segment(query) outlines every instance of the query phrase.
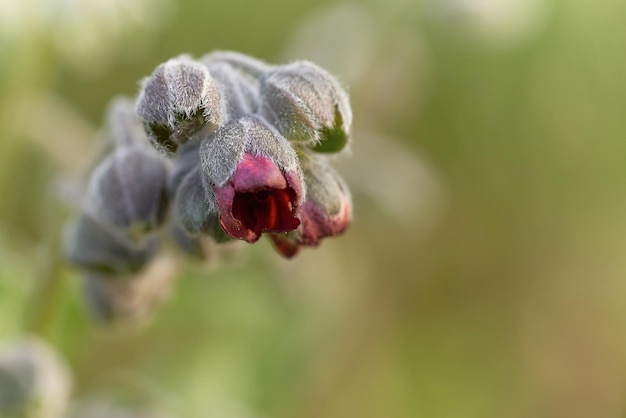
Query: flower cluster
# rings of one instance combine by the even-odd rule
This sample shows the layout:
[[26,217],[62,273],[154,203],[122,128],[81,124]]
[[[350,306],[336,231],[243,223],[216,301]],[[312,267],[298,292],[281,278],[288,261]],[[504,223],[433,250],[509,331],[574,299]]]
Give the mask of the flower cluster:
[[172,182],[174,219],[191,235],[200,233],[221,234],[253,243],[265,232],[271,237],[280,253],[289,257],[294,255],[300,246],[315,246],[322,237],[336,235],[346,229],[350,216],[350,197],[344,183],[329,166],[324,155],[341,151],[347,145],[352,117],[347,94],[333,77],[322,69],[308,62],[297,62],[283,66],[271,66],[243,55],[230,52],[215,52],[195,61],[187,57],[176,58],[158,66],[150,77],[144,79],[136,108],[152,143],[159,150],[175,159],[176,173]]
[[92,172],[81,212],[69,235],[67,253],[70,260],[93,276],[123,276],[136,274],[155,254],[162,234],[152,232],[168,230],[183,248],[193,253],[198,241],[207,238],[219,243],[234,239],[254,243],[264,234],[268,236],[279,253],[291,258],[304,246],[317,246],[321,239],[345,232],[351,217],[351,198],[346,184],[329,165],[330,158],[348,147],[352,115],[347,94],[336,79],[320,67],[304,60],[281,66],[273,66],[244,55],[232,52],[214,52],[198,60],[185,56],[177,57],[159,65],[142,83],[137,100],[116,99],[109,108],[106,130],[110,139],[106,156]]

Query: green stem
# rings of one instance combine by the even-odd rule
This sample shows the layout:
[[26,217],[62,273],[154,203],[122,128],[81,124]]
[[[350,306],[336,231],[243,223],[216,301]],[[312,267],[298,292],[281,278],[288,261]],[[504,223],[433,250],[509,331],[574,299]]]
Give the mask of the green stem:
[[46,205],[46,228],[42,251],[42,261],[36,274],[32,298],[25,316],[26,322],[25,327],[28,332],[43,336],[54,318],[55,311],[61,296],[64,283],[63,267],[64,265],[61,248],[61,235],[62,217],[58,202],[55,196],[50,196]]

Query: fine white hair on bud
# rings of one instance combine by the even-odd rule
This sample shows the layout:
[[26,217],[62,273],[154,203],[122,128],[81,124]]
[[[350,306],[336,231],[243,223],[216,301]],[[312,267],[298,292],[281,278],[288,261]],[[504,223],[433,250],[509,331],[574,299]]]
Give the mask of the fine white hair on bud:
[[168,202],[167,189],[167,168],[163,160],[152,150],[148,148],[130,147],[116,149],[95,169],[89,183],[85,205],[86,209],[107,224],[126,232],[131,236],[137,233],[142,233],[153,230],[162,224],[164,220]]
[[224,114],[225,121],[229,121],[248,114],[253,114],[257,112],[259,107],[258,86],[258,80],[228,62],[220,61],[206,61],[206,65],[219,88],[225,109]]
[[88,213],[83,211],[67,231],[65,242],[65,250],[66,258],[74,265],[85,271],[105,275],[122,275],[136,273],[154,256],[158,247],[156,239],[149,239],[139,243],[133,242],[118,231],[104,224]]
[[275,67],[260,60],[238,52],[230,51],[214,51],[202,57],[201,61],[208,65],[211,63],[225,63],[240,72],[254,78],[256,78]]
[[314,64],[306,61],[299,61],[278,67],[264,74],[260,80],[260,91],[263,102],[261,106],[261,114],[277,128],[279,132],[289,140],[302,142],[312,147],[319,152],[338,152],[346,146],[349,139],[352,121],[352,115],[348,95],[337,80],[326,71]]
[[215,51],[203,56],[200,60],[209,70],[219,87],[224,101],[226,112],[225,120],[228,121],[245,115],[258,113],[260,103],[259,88],[259,78],[274,67],[262,61],[243,54],[231,51]]
[[165,239],[173,239],[185,254],[204,259],[214,253],[215,247],[228,241],[253,243],[268,235],[280,254],[292,258],[303,247],[317,247],[323,238],[339,235],[347,230],[352,214],[352,202],[347,184],[329,165],[330,155],[348,148],[353,117],[347,92],[335,77],[309,61],[298,61],[283,65],[271,65],[243,54],[227,51],[215,51],[196,60],[187,55],[178,56],[158,65],[150,75],[142,80],[137,99],[115,98],[106,110],[104,136],[109,139],[102,158],[90,174],[83,204],[65,236],[65,257],[83,272],[86,280],[85,295],[95,317],[109,322],[148,316],[162,301],[174,273],[171,264],[159,264],[170,254]]
[[309,157],[302,159],[301,163],[307,188],[306,197],[306,201],[317,205],[323,212],[329,216],[334,216],[339,214],[342,210],[346,210],[350,215],[352,206],[351,195],[346,183],[340,175],[321,157],[314,158]]
[[203,232],[208,233],[219,227],[217,220],[217,208],[212,194],[206,194],[202,180],[202,171],[200,166],[196,166],[183,180],[178,188],[174,201],[174,218],[183,229],[186,232],[191,235],[197,235]]
[[136,106],[137,113],[143,122],[150,138],[154,145],[161,151],[167,154],[175,152],[178,146],[190,140],[195,134],[205,130],[210,131],[223,124],[224,112],[220,91],[208,70],[205,66],[186,55],[172,59],[158,66],[151,75],[143,80]]
[[204,172],[205,185],[223,185],[233,174],[237,165],[242,159],[245,153],[267,157],[283,171],[300,173],[296,152],[286,139],[261,118],[250,116],[245,116],[219,129],[211,141],[205,141],[201,146],[200,150],[201,162]]

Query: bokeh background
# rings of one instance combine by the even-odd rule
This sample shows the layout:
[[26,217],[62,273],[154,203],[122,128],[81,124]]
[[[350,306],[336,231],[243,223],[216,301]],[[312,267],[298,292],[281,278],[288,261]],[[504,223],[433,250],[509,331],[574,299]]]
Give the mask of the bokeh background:
[[[0,0],[0,342],[8,344],[26,334],[40,335],[69,365],[73,382],[72,409],[92,402],[109,407],[106,417],[332,418],[495,417],[626,417],[626,58],[626,3],[620,0],[472,0],[262,1],[197,2],[190,0]],[[139,80],[168,58],[185,52],[198,56],[216,49],[233,49],[277,64],[304,57],[334,72],[349,88],[355,115],[352,154],[337,162],[354,193],[354,222],[348,233],[286,262],[264,241],[211,263],[184,262],[169,300],[148,323],[130,327],[101,327],[89,317],[79,274],[64,264],[59,255],[63,227],[75,206],[77,185],[84,181],[107,103],[116,95],[136,95]]]

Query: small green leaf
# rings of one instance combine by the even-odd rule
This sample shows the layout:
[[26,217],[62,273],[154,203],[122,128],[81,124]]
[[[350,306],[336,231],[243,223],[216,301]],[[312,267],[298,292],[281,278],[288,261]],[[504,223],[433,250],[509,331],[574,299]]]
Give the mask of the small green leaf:
[[335,109],[335,121],[333,127],[323,127],[320,132],[320,141],[313,148],[314,151],[322,153],[333,153],[341,151],[347,144],[348,140],[348,136],[343,127],[343,118],[337,106]]

